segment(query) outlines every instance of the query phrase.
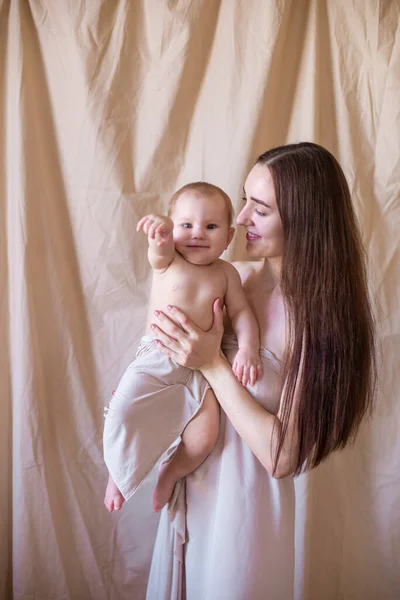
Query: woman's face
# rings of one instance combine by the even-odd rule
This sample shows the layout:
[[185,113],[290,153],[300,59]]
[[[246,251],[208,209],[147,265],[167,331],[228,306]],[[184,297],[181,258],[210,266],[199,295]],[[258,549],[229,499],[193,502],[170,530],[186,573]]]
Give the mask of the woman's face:
[[253,258],[274,258],[281,257],[283,253],[284,239],[283,228],[276,201],[274,186],[270,172],[266,165],[256,164],[249,173],[244,186],[244,197],[245,205],[236,219],[237,224],[245,227],[247,243],[246,249]]

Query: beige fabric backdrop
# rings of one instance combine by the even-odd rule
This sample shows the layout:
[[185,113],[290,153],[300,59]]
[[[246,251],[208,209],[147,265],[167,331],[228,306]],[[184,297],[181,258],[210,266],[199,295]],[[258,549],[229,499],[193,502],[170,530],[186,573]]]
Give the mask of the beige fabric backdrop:
[[[157,521],[150,509],[152,480],[116,515],[109,516],[101,503],[106,479],[101,446],[104,404],[133,354],[143,328],[149,282],[144,236],[135,235],[136,221],[150,210],[162,211],[171,192],[187,181],[205,179],[224,187],[238,208],[245,174],[257,154],[276,144],[310,139],[328,147],[338,157],[348,177],[370,262],[371,286],[377,312],[381,350],[381,392],[373,420],[365,424],[354,448],[336,455],[310,475],[297,480],[296,599],[390,600],[400,597],[400,412],[399,399],[400,313],[399,309],[400,67],[400,3],[396,0],[131,0],[11,0],[0,0],[0,81],[1,322],[0,466],[0,597],[5,599],[142,600]],[[240,231],[227,258],[245,258],[243,236]]]

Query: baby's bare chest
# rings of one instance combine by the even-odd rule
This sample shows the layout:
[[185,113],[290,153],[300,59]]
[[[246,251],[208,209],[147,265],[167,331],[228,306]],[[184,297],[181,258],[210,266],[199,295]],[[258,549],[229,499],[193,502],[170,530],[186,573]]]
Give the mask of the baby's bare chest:
[[153,285],[157,288],[158,293],[170,297],[175,295],[176,299],[171,301],[177,303],[179,299],[186,301],[206,302],[215,300],[217,297],[224,298],[227,286],[227,278],[222,268],[213,265],[204,267],[189,264],[182,266],[181,262],[178,266],[171,265],[165,273],[154,275]]

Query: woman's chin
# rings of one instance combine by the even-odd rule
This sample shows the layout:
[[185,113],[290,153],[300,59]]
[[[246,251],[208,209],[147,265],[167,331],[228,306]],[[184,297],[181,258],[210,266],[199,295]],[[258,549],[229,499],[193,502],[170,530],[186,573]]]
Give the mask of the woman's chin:
[[261,247],[258,245],[252,242],[247,242],[246,245],[246,252],[253,258],[264,258],[264,254]]

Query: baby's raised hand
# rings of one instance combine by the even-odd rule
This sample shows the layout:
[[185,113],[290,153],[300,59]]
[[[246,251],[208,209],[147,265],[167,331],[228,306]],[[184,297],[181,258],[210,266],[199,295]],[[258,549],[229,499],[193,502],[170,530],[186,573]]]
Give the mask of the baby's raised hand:
[[239,348],[232,366],[233,371],[238,380],[245,386],[249,384],[253,386],[262,375],[262,370],[261,361],[258,349],[254,348]]
[[168,217],[161,215],[157,215],[149,214],[142,218],[137,225],[137,232],[143,231],[150,238],[155,240],[157,236],[157,246],[165,245],[169,240],[172,234],[174,225],[172,220]]

